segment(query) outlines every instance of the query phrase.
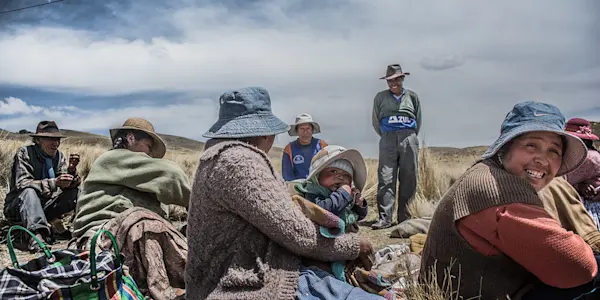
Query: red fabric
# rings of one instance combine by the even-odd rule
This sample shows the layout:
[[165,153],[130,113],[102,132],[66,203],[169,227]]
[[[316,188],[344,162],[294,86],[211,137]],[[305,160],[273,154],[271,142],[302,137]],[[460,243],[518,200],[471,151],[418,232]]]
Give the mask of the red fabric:
[[578,118],[573,118],[566,123],[565,130],[571,134],[583,139],[593,140],[596,141],[600,139],[593,133],[590,122],[584,119]]
[[324,140],[320,140],[320,144],[321,148],[322,149],[328,146],[328,145]]
[[293,158],[290,144],[287,144],[285,147],[283,152],[288,154],[288,156],[290,159],[291,166],[293,166]]
[[569,288],[578,286],[591,281],[598,271],[593,252],[583,239],[571,231],[567,231],[542,208],[526,204],[515,203],[489,208],[463,218],[457,221],[457,228],[464,239],[477,251],[486,256],[504,254],[510,257],[546,284],[559,288]]

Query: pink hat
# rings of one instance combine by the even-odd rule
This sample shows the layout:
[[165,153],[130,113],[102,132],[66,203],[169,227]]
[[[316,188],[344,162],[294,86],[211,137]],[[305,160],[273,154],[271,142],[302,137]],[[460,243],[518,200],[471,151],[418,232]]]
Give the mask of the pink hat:
[[580,138],[580,139],[596,141],[600,139],[594,134],[593,134],[590,122],[584,119],[580,118],[572,118],[566,123],[565,130],[571,134],[576,136]]

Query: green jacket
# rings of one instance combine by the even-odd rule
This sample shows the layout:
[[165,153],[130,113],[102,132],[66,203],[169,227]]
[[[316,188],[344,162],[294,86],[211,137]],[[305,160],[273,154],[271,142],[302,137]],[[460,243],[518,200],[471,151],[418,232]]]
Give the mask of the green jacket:
[[132,207],[144,207],[166,218],[166,214],[159,204],[173,204],[188,207],[191,187],[187,176],[182,169],[173,162],[163,159],[152,158],[144,153],[130,151],[125,149],[116,149],[108,151],[95,160],[83,185],[81,195],[77,203],[76,214],[73,224],[73,237],[80,238],[88,229],[102,224],[114,218],[120,213]]
[[394,98],[392,92],[388,89],[380,92],[375,96],[372,111],[372,125],[377,134],[381,136],[381,119],[397,115],[410,117],[416,120],[416,133],[418,134],[420,130],[422,121],[420,100],[416,92],[404,87],[405,91],[404,95],[399,102]]
[[[48,200],[58,196],[61,191],[56,185],[56,179],[42,179],[43,168],[44,164],[44,159],[38,155],[34,149],[35,145],[29,145],[19,148],[14,157],[9,186],[9,191],[5,199],[5,206],[9,206],[10,203],[16,199],[20,192],[26,188],[33,188],[42,200]],[[59,151],[53,160],[53,166],[56,176],[67,173],[67,162],[63,153]]]

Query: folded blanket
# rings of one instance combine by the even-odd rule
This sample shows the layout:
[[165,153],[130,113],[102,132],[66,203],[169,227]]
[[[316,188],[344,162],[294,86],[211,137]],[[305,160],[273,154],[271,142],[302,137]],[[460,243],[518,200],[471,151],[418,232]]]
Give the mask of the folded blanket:
[[295,203],[308,218],[320,226],[320,231],[323,236],[331,238],[334,238],[344,233],[345,225],[342,219],[337,216],[331,212],[327,211],[316,204],[296,194],[291,197]]
[[420,255],[424,248],[425,243],[427,238],[426,234],[419,233],[414,235],[409,238],[411,242],[410,245],[410,249],[413,253],[418,254]]
[[428,233],[428,230],[431,223],[431,217],[422,217],[424,218],[413,219],[409,219],[399,224],[394,228],[390,234],[390,238],[409,238],[409,237],[419,233],[426,234]]
[[[175,299],[185,292],[184,272],[187,261],[188,246],[186,238],[168,221],[152,211],[139,207],[133,207],[121,213],[103,227],[115,235],[120,251],[125,258],[124,264],[129,267],[130,272],[141,292],[155,299]],[[102,238],[102,247],[109,247],[111,243],[110,239]]]

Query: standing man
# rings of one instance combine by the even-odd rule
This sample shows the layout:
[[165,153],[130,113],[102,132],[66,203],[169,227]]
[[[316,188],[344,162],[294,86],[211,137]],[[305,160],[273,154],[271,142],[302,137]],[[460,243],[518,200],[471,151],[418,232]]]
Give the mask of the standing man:
[[404,78],[411,73],[403,72],[399,64],[387,65],[386,75],[379,79],[385,79],[389,88],[380,92],[375,96],[372,114],[372,124],[375,131],[380,137],[379,148],[378,183],[377,197],[379,216],[379,221],[372,225],[372,229],[381,229],[391,227],[395,205],[397,180],[400,180],[397,221],[400,223],[408,218],[406,206],[416,191],[418,176],[418,164],[419,144],[417,136],[421,126],[421,108],[418,95],[413,91],[403,87]]
[[327,142],[313,137],[313,134],[317,134],[321,132],[319,124],[313,120],[311,116],[305,112],[296,117],[295,124],[292,124],[288,132],[290,136],[298,136],[298,139],[288,144],[284,149],[282,159],[282,170],[284,181],[291,181],[299,179],[305,179],[308,175],[311,162],[314,155],[323,148],[327,146]]
[[[51,230],[50,222],[60,220],[61,216],[75,209],[79,192],[80,176],[69,174],[67,161],[63,153],[58,150],[63,136],[54,121],[42,121],[37,126],[36,133],[30,135],[33,139],[33,144],[19,148],[14,157],[9,191],[4,204],[4,214],[7,219],[13,222],[20,223],[40,239],[50,238],[53,233],[62,234]],[[28,250],[35,253],[40,250],[34,239],[30,238]]]

